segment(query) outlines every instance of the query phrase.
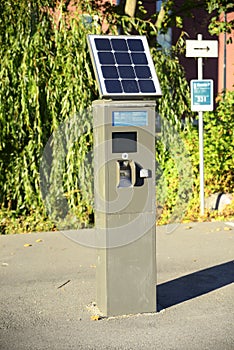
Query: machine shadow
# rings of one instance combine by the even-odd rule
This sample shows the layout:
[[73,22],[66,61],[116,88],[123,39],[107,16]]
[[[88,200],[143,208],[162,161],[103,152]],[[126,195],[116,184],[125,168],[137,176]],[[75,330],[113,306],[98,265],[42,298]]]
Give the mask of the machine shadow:
[[230,284],[234,282],[234,261],[230,261],[225,263],[202,270],[161,284],[157,286],[157,311],[158,311],[183,302],[210,292],[212,291]]

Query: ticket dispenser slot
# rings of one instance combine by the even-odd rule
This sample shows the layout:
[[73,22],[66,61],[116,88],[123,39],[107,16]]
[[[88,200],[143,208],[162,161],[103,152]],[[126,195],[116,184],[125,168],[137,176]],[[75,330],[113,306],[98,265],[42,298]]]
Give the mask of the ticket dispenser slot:
[[135,185],[136,181],[136,166],[134,161],[124,160],[120,160],[116,162],[117,166],[117,187],[121,188],[122,187],[132,187]]
[[149,178],[151,178],[152,174],[151,170],[142,168],[141,166],[132,160],[119,160],[116,162],[117,180],[117,187],[119,188],[134,187],[139,187],[144,185],[144,179]]

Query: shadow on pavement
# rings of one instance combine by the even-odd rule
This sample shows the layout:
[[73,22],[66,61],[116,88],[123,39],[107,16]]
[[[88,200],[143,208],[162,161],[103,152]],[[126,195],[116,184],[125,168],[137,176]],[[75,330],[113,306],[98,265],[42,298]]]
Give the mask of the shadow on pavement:
[[234,282],[234,261],[230,261],[225,263],[202,270],[167,282],[161,284],[157,286],[157,312],[163,309],[183,302],[210,292],[217,289],[225,286]]

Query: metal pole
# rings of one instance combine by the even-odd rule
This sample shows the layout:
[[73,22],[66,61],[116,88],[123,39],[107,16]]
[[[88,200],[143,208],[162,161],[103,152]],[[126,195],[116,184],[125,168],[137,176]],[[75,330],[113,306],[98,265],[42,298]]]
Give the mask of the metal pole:
[[[200,215],[204,215],[205,202],[204,195],[204,153],[203,132],[203,112],[198,112],[199,120],[199,160],[200,186]],[[202,80],[203,78],[203,62],[202,57],[198,57],[198,80]],[[202,35],[198,33],[197,38],[198,40],[202,40]]]
[[199,118],[199,150],[200,168],[200,214],[203,215],[204,215],[205,202],[204,195],[204,154],[203,135],[203,112],[198,112]]
[[[223,68],[223,95],[227,94],[226,93],[226,69],[227,53],[227,46],[226,48],[227,42],[226,31],[225,29],[224,36],[224,51]],[[227,16],[225,11],[224,13],[224,21],[226,24],[227,20]]]

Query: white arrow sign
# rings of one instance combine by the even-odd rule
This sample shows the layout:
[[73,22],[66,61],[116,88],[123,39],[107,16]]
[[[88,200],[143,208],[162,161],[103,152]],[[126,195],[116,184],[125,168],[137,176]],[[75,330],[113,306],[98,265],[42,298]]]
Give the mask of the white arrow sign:
[[186,57],[218,57],[218,41],[216,40],[186,40]]

